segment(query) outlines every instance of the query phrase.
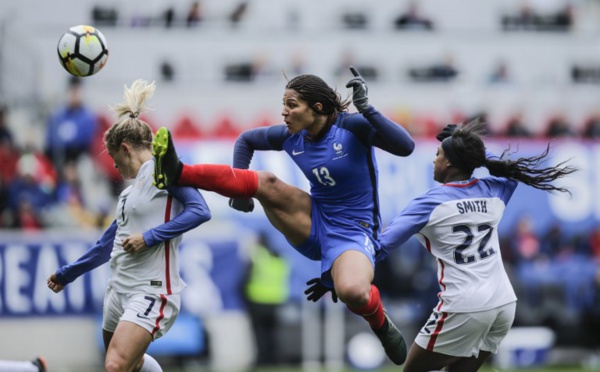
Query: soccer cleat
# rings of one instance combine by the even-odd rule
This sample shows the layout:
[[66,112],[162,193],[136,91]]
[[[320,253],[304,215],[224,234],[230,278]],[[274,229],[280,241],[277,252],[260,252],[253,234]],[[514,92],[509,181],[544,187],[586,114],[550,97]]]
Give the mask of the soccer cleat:
[[38,368],[39,372],[47,372],[47,364],[45,358],[44,359],[41,355],[31,362],[36,366]]
[[160,189],[164,189],[167,187],[176,183],[181,173],[183,165],[179,159],[173,144],[170,132],[165,127],[161,127],[156,133],[155,137],[152,143],[152,154],[155,158],[154,165],[154,171],[153,176],[154,180],[153,185]]
[[393,363],[397,365],[402,365],[405,361],[407,357],[407,350],[405,341],[401,333],[391,320],[385,311],[385,320],[383,326],[379,329],[373,331],[379,339],[384,349],[386,354]]

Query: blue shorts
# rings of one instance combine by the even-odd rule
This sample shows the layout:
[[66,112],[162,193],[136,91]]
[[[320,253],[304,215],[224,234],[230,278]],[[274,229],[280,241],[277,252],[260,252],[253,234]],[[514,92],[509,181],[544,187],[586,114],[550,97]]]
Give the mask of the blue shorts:
[[359,251],[366,255],[374,266],[376,253],[380,248],[379,243],[373,236],[372,230],[362,225],[357,221],[353,221],[348,219],[341,219],[337,216],[333,217],[326,214],[312,200],[311,227],[310,238],[298,245],[292,245],[299,253],[312,260],[321,261],[321,278],[324,284],[329,287],[333,287],[333,282],[330,271],[334,261],[344,252],[350,250],[354,250]]

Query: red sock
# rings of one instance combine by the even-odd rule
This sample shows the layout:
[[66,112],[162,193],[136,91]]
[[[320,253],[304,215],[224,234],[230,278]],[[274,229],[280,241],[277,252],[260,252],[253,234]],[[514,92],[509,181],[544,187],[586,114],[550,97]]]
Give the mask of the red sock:
[[371,285],[371,289],[369,298],[368,302],[364,306],[357,308],[352,308],[348,307],[348,309],[354,313],[363,317],[369,324],[372,329],[378,329],[382,327],[384,323],[385,319],[384,311],[382,303],[380,298],[380,294],[378,289],[375,285]]
[[256,171],[232,168],[228,165],[208,164],[185,165],[184,163],[180,177],[177,182],[178,185],[190,186],[209,191],[213,191],[227,197],[240,198],[249,198],[256,194],[258,186],[258,176]]

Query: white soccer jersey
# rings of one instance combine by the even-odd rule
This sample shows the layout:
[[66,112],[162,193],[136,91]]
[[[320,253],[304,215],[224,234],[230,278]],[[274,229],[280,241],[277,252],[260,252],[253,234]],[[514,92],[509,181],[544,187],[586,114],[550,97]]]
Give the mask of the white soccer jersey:
[[110,261],[111,270],[109,284],[118,293],[131,293],[138,292],[160,294],[180,293],[186,285],[180,276],[177,252],[182,236],[164,242],[132,255],[124,251],[122,245],[123,240],[133,234],[141,233],[167,222],[183,211],[183,205],[164,190],[160,190],[152,185],[153,163],[151,159],[142,165],[134,182],[121,193],[118,200],[116,215],[117,229]]
[[436,310],[450,312],[471,312],[489,310],[516,301],[516,296],[503,265],[500,249],[497,229],[505,208],[517,185],[516,181],[495,177],[486,177],[479,179],[473,178],[464,182],[447,184],[434,188],[410,202],[400,215],[384,230],[380,238],[383,248],[388,251],[397,247],[405,242],[414,234],[423,245],[436,259],[438,264],[439,300]]

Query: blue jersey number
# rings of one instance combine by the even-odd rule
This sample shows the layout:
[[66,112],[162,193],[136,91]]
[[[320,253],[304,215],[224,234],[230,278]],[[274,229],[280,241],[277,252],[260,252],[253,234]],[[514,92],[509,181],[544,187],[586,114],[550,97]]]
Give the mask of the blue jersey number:
[[[475,261],[476,255],[466,256],[462,253],[472,245],[474,235],[471,229],[468,225],[458,225],[453,227],[453,232],[460,232],[466,235],[465,239],[462,244],[455,248],[454,253],[454,259],[457,264],[467,264]],[[480,259],[484,259],[495,253],[494,248],[485,249],[491,237],[493,229],[490,225],[482,224],[477,227],[477,233],[485,233],[478,247],[478,252]]]
[[334,186],[336,183],[334,179],[330,176],[329,170],[325,167],[321,167],[319,168],[313,168],[313,170],[312,170],[316,177],[319,183],[325,186]]

